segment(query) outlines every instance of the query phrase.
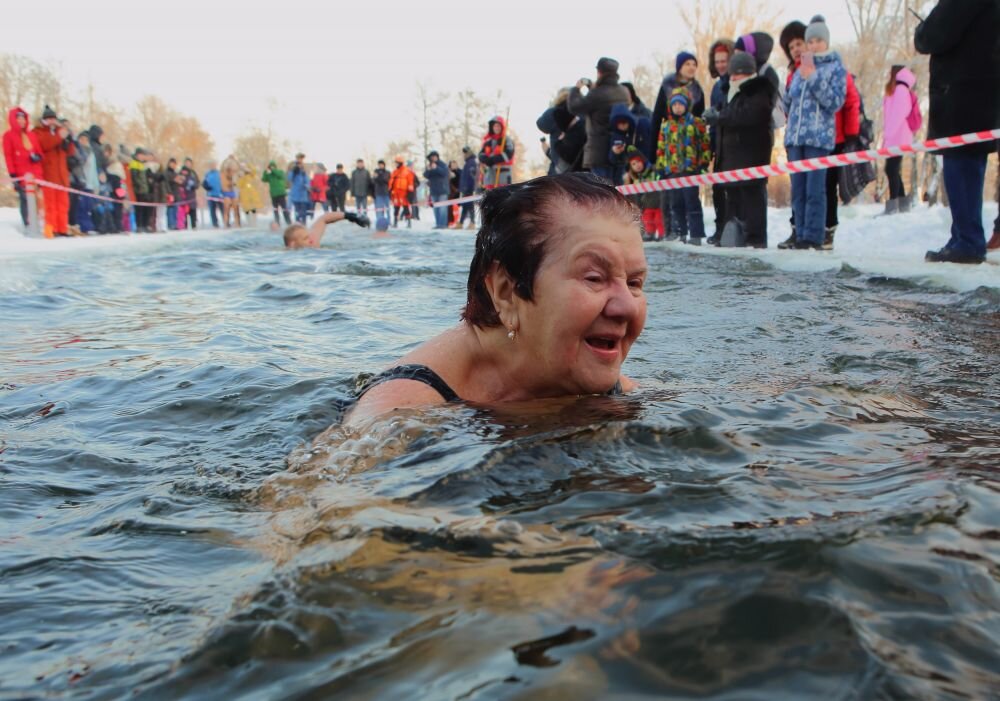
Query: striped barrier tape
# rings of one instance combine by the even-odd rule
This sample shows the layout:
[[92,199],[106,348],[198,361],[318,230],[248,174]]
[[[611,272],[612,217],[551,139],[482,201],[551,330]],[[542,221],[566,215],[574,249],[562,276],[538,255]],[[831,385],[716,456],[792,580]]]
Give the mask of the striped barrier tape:
[[[682,176],[616,187],[622,194],[631,195],[671,190],[704,185],[733,183],[787,174],[794,174],[826,169],[904,155],[911,153],[944,150],[1000,139],[1000,129],[991,130],[917,142],[912,144],[851,152],[777,164],[689,176]],[[110,198],[36,179],[36,185],[65,191],[104,201],[142,206],[188,205],[197,202],[193,200],[170,203],[152,203]],[[472,195],[428,204],[431,207],[443,207],[476,202],[482,199],[482,195]],[[14,183],[27,179],[23,176],[9,179]],[[206,200],[222,202],[220,198],[206,196]]]
[[[673,177],[654,181],[618,186],[617,188],[622,194],[631,195],[671,190],[702,185],[723,184],[758,179],[785,174],[803,173],[899,156],[910,153],[943,150],[1000,139],[1000,128],[992,130],[918,142],[914,144],[859,151],[764,166],[690,176]],[[479,201],[483,195],[474,195],[466,197],[432,203],[436,207]]]

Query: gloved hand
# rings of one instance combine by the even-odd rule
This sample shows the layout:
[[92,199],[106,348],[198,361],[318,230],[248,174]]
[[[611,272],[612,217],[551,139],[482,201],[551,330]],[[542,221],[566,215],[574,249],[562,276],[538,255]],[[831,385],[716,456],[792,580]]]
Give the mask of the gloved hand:
[[36,153],[31,153],[29,159],[32,163],[37,163],[42,161],[42,157],[40,154]]
[[370,219],[365,215],[352,212],[347,212],[343,215],[346,220],[364,228],[370,227]]
[[715,107],[711,107],[703,112],[702,118],[709,124],[714,126],[718,122],[719,116],[719,112]]

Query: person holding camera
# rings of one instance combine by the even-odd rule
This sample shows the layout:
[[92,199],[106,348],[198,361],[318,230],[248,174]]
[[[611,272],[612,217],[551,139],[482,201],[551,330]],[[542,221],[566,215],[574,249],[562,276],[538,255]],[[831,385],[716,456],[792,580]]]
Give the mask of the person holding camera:
[[587,137],[583,158],[583,168],[611,182],[613,175],[608,159],[610,131],[610,116],[612,107],[618,104],[628,104],[630,98],[628,90],[619,84],[618,61],[603,56],[596,65],[597,79],[596,83],[582,77],[569,92],[567,106],[571,114],[584,118]]
[[[789,162],[830,155],[836,145],[836,114],[845,103],[847,92],[847,72],[837,52],[829,49],[830,33],[823,16],[816,15],[810,22],[805,31],[806,51],[801,54],[800,61],[784,99],[788,119],[785,135],[785,144]],[[795,249],[822,250],[825,242],[826,202],[826,172],[821,170],[793,174],[791,178],[794,223],[796,228]]]
[[312,206],[310,198],[310,177],[305,165],[305,153],[297,153],[294,162],[289,169],[288,178],[290,189],[290,197],[295,214],[295,220],[303,224],[307,221],[312,210]]
[[[33,130],[41,149],[43,178],[50,183],[67,187],[71,184],[67,159],[75,155],[75,148],[68,128],[59,122],[56,112],[46,105],[44,109],[41,124]],[[69,236],[69,196],[67,191],[44,187],[42,191],[45,208],[45,237]]]
[[286,225],[291,225],[291,220],[287,203],[287,179],[285,171],[281,170],[275,161],[271,159],[260,180],[268,185],[269,193],[272,203],[274,222],[280,225],[279,210],[283,216]]
[[549,175],[554,175],[581,170],[584,149],[587,139],[586,126],[583,119],[570,113],[568,106],[569,88],[561,88],[551,106],[536,120],[536,127],[550,138],[541,137],[541,148],[550,161]]

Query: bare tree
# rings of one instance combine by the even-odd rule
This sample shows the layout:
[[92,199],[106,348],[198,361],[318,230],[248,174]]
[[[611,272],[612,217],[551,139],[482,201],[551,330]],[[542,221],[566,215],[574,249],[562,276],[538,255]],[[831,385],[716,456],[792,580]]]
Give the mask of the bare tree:
[[255,166],[262,169],[272,160],[276,162],[283,168],[289,158],[290,150],[286,143],[277,138],[270,123],[265,127],[254,126],[237,137],[234,142],[234,154],[242,163]]
[[756,31],[763,31],[777,38],[782,25],[779,18],[784,15],[784,8],[762,0],[689,0],[679,5],[679,14],[693,41],[692,49],[698,58],[697,80],[709,93],[711,84],[709,69],[711,58],[708,54],[712,44],[720,38],[735,40],[741,35]]
[[28,110],[32,116],[39,117],[44,105],[48,104],[58,112],[63,108],[65,100],[60,79],[53,69],[25,56],[10,54],[0,54],[0,101],[8,107],[21,106]]
[[424,81],[418,81],[416,85],[416,107],[418,114],[418,121],[417,136],[422,142],[424,156],[431,150],[432,126],[435,121],[435,109],[447,99],[447,93],[434,93],[428,83]]

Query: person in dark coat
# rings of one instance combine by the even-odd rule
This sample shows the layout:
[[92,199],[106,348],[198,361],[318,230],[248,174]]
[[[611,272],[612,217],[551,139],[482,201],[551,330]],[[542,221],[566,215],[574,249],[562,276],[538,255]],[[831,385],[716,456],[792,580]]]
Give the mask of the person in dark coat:
[[344,171],[344,165],[337,163],[335,172],[329,175],[326,195],[331,211],[335,211],[346,212],[346,198],[351,186],[350,179]]
[[542,138],[542,148],[550,162],[549,174],[553,175],[582,170],[583,154],[587,139],[585,120],[569,112],[568,105],[569,88],[562,88],[551,105],[536,121],[536,127],[550,138]]
[[372,189],[376,219],[376,230],[382,232],[388,231],[389,226],[389,214],[391,205],[390,192],[390,176],[384,160],[378,160],[376,169],[372,174]]
[[177,230],[177,219],[176,221],[178,194],[179,189],[177,184],[178,166],[177,158],[170,158],[165,169],[158,174],[158,178],[161,183],[162,199],[158,201],[167,202],[166,213],[167,230]]
[[[461,197],[471,197],[475,192],[479,174],[479,167],[477,155],[470,146],[466,145],[462,149],[464,160],[459,185]],[[466,202],[461,205],[461,212],[458,224],[460,228],[468,217],[467,228],[471,229],[475,228],[475,202]]]
[[[915,47],[919,53],[930,55],[929,105],[928,139],[934,139],[1000,128],[1000,50],[998,44],[1000,21],[1000,0],[939,0],[933,10],[917,27],[914,38]],[[925,260],[932,262],[978,263],[985,262],[986,242],[982,218],[984,182],[988,155],[998,147],[995,140],[943,151],[943,175],[952,215],[951,238],[939,251],[928,251]]]
[[[710,109],[720,112],[727,102],[729,86],[728,66],[732,55],[735,50],[733,41],[726,39],[717,39],[711,46],[709,50],[709,70],[711,77],[716,79],[711,92],[709,102]],[[725,196],[720,184],[712,184],[713,205],[715,212],[715,234],[707,239],[707,243],[717,245],[724,225],[724,218],[723,205]],[[710,141],[713,153],[717,153],[716,132],[715,127],[710,125]],[[721,170],[716,156],[712,171],[717,172]]]
[[652,112],[643,102],[636,92],[633,83],[624,81],[619,83],[629,91],[629,101],[628,105],[631,113],[638,118],[644,117],[648,119],[652,118]]
[[[450,199],[454,200],[460,198],[460,190],[459,188],[462,170],[459,166],[457,161],[453,160],[448,162],[449,178],[449,190],[448,195]],[[446,208],[448,216],[448,227],[451,228],[456,225],[456,218],[458,211],[458,205],[451,205]]]
[[[675,72],[664,77],[655,102],[650,123],[652,136],[646,154],[650,162],[655,162],[658,137],[662,130],[663,122],[668,117],[670,96],[679,88],[685,88],[691,99],[690,113],[696,117],[701,117],[705,109],[705,97],[703,89],[695,78],[698,64],[697,59],[693,54],[683,51],[677,55],[675,62]],[[661,211],[664,225],[667,231],[671,231],[671,191],[667,190],[660,193]]]
[[351,193],[355,201],[356,210],[360,213],[365,213],[367,209],[367,201],[372,185],[371,176],[362,159],[356,160],[356,167],[351,175]]
[[[729,63],[730,86],[727,103],[718,111],[712,108],[706,112],[706,119],[716,128],[716,171],[724,171],[766,165],[770,163],[774,140],[772,125],[772,112],[777,96],[777,90],[768,78],[758,75],[753,57],[746,52],[736,51]],[[719,231],[733,219],[737,219],[744,229],[746,246],[767,248],[767,178],[721,185],[723,204],[723,217]]]
[[[610,115],[612,107],[617,104],[628,104],[629,94],[626,88],[619,84],[619,63],[614,59],[603,57],[597,63],[597,81],[590,87],[588,78],[579,80],[569,94],[567,104],[570,114],[585,118],[587,139],[583,157],[583,168],[610,181],[613,175],[607,159],[609,144]],[[583,87],[589,87],[587,94],[583,94]]]
[[764,32],[754,32],[740,36],[735,43],[735,50],[746,52],[754,58],[757,70],[757,74],[770,80],[780,98],[781,92],[780,80],[773,66],[768,62],[774,47],[774,38]]
[[[448,194],[450,172],[437,151],[431,151],[427,157],[427,166],[424,172],[424,177],[427,182],[430,193],[431,202],[441,202],[447,200]],[[447,229],[447,207],[432,207],[435,222],[434,229]]]

